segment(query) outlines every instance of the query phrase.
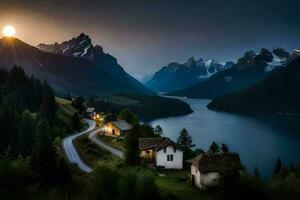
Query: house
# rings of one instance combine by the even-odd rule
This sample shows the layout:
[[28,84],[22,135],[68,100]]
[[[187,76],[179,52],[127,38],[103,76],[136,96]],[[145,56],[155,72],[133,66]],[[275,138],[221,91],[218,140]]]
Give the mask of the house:
[[86,110],[85,115],[86,113],[86,117],[93,119],[94,118],[96,114],[95,109],[94,107],[88,107]]
[[119,121],[114,121],[108,122],[105,126],[105,130],[104,135],[109,136],[115,137],[122,136],[127,135],[125,134],[129,132],[128,131],[132,129],[132,125],[128,123],[124,120],[117,120]]
[[183,151],[179,148],[177,144],[172,141],[168,138],[140,138],[139,140],[139,144],[140,156],[142,161],[148,163],[153,163],[156,167],[168,169],[182,169],[183,167]]
[[190,159],[191,165],[191,178],[192,184],[200,188],[201,189],[205,190],[209,188],[217,186],[221,183],[222,177],[224,173],[228,173],[230,170],[234,170],[234,171],[239,173],[243,168],[238,154],[234,153],[220,153],[216,154],[202,154],[198,156],[191,160]]

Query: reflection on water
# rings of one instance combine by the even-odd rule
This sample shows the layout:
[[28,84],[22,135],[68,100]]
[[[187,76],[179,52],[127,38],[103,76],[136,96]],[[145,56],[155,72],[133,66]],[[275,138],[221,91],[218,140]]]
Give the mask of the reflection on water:
[[184,116],[160,119],[149,122],[152,126],[161,125],[166,136],[176,140],[180,132],[184,127],[188,130],[194,141],[197,147],[207,150],[212,141],[228,144],[231,150],[239,153],[244,165],[252,172],[256,165],[264,176],[269,176],[272,172],[277,158],[280,157],[284,162],[288,166],[300,159],[300,120],[295,117],[276,117],[272,116],[254,117],[212,111],[206,108],[209,100],[205,99],[181,99],[190,104],[195,113]]

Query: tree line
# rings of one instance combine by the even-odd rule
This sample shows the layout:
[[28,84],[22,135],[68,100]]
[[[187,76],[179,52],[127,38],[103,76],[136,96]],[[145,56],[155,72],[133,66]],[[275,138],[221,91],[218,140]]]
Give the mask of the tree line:
[[52,187],[59,185],[63,185],[70,181],[70,176],[69,171],[64,159],[60,155],[58,151],[58,147],[55,143],[55,138],[59,135],[59,131],[56,126],[57,120],[56,114],[58,107],[56,103],[54,91],[46,81],[42,82],[33,76],[28,77],[20,66],[15,66],[9,71],[0,68],[0,139],[0,193],[1,199],[31,199],[32,195],[40,195],[42,190],[47,190]]

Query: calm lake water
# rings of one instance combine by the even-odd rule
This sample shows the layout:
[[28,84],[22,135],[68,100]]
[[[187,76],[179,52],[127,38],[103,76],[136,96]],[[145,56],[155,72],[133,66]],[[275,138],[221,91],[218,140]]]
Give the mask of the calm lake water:
[[242,161],[249,171],[252,173],[256,165],[259,169],[261,174],[265,177],[271,176],[277,158],[280,157],[287,166],[297,162],[300,158],[300,119],[293,117],[255,116],[248,116],[212,111],[206,108],[210,100],[204,99],[181,99],[189,104],[194,111],[194,113],[185,116],[160,119],[149,122],[153,127],[160,125],[163,129],[164,135],[174,140],[178,137],[180,130],[186,128],[192,137],[194,143],[199,148],[207,150],[212,141],[228,144],[230,150],[239,153]]

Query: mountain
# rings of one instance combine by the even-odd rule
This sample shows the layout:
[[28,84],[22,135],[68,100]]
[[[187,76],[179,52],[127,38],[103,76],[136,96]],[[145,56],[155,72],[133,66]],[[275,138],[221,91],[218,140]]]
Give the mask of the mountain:
[[244,90],[218,98],[212,101],[208,106],[208,108],[217,110],[235,112],[252,113],[291,114],[300,114],[300,57],[297,58],[285,67],[277,70],[264,80],[260,81],[256,84]]
[[259,54],[257,54],[253,51],[249,51],[245,53],[243,57],[238,60],[238,62],[231,67],[212,76],[203,82],[185,89],[172,92],[167,94],[171,96],[183,96],[197,98],[215,98],[230,93],[247,88],[255,83],[271,74],[275,68],[284,66],[288,64],[294,57],[284,50],[280,48],[273,50],[273,53],[268,50],[263,48]]
[[157,72],[154,75],[151,80],[148,81],[145,85],[149,88],[155,91],[160,92],[169,92],[185,88],[196,84],[204,81],[211,76],[216,73],[224,70],[225,66],[229,69],[233,64],[231,65],[232,62],[225,63],[221,63],[217,61],[213,60],[209,60],[206,62],[203,61],[203,59],[195,60],[194,57],[190,57],[187,62],[183,64],[175,63],[170,63],[169,65],[162,68]]
[[[132,85],[138,89],[138,90],[142,90],[146,91],[143,85],[127,73],[125,71],[118,63],[116,58],[107,53],[105,53],[100,45],[93,45],[89,36],[83,33],[76,37],[75,37],[67,41],[61,43],[47,44],[40,44],[37,46],[39,49],[44,51],[76,58],[81,58],[85,59],[89,61],[100,70],[107,73],[116,78],[122,83],[126,83]],[[151,93],[148,90],[147,93]]]
[[[98,62],[102,62],[100,58],[94,60],[90,60],[84,57],[76,57],[63,55],[55,53],[51,53],[43,51],[35,47],[31,46],[16,38],[9,38],[5,37],[0,40],[0,66],[9,69],[16,65],[22,66],[26,73],[46,80],[53,86],[56,91],[64,93],[71,93],[77,95],[99,95],[119,93],[153,94],[140,83],[131,77],[117,64],[115,59],[111,56],[104,56],[102,68],[109,68],[109,66],[115,66],[114,70],[120,72],[120,74],[113,75],[113,73],[109,73],[108,70],[101,69],[96,63]],[[99,47],[94,47],[94,51],[99,51]]]
[[93,45],[89,36],[83,33],[76,37],[72,38],[71,40],[65,41],[61,43],[47,44],[39,44],[37,47],[41,50],[52,53],[59,54],[76,58],[83,58],[88,60],[101,70],[106,72],[115,76],[134,79],[129,75],[127,74],[121,66],[117,63],[117,59],[109,54],[104,52],[102,47],[98,45]]

